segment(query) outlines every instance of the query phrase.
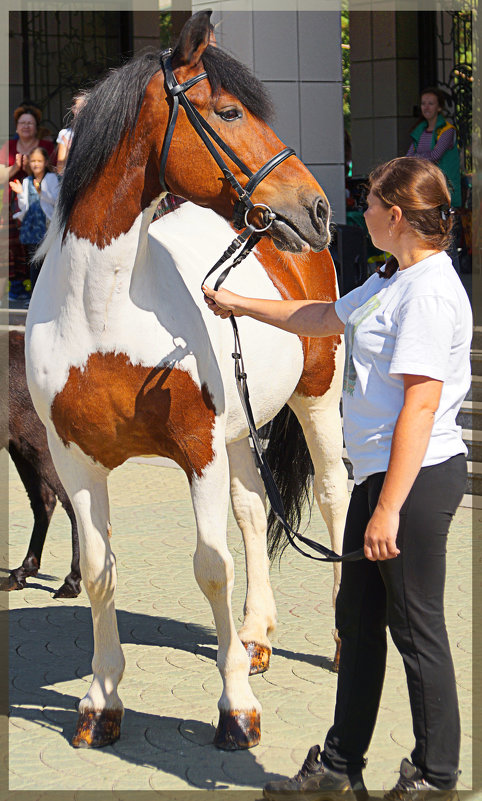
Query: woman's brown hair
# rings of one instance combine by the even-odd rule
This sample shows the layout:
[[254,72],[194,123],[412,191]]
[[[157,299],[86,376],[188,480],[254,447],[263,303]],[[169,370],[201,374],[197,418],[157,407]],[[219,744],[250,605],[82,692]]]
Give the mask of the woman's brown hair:
[[26,104],[20,106],[14,110],[13,116],[16,124],[18,123],[18,119],[24,114],[28,114],[32,116],[36,121],[38,127],[41,121],[41,114],[40,110],[36,107]]
[[[399,157],[375,168],[369,176],[368,183],[369,189],[382,203],[387,208],[398,205],[410,227],[430,248],[442,251],[450,247],[453,224],[453,215],[450,205],[451,196],[444,173],[438,166],[428,160],[409,157]],[[392,255],[384,268],[378,271],[382,277],[389,278],[398,268],[398,262]]]

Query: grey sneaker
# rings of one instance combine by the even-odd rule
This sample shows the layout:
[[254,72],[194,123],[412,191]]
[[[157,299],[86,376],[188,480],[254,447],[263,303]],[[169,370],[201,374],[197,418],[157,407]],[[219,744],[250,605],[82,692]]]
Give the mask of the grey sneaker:
[[355,795],[352,791],[348,775],[330,770],[321,760],[321,750],[319,744],[311,747],[300,771],[292,778],[267,783],[264,788],[262,796],[269,801],[303,801],[355,801]]
[[423,777],[422,771],[411,763],[408,759],[403,759],[400,768],[400,776],[394,788],[384,795],[384,801],[456,801],[458,794],[456,789],[445,790],[437,788],[426,781]]

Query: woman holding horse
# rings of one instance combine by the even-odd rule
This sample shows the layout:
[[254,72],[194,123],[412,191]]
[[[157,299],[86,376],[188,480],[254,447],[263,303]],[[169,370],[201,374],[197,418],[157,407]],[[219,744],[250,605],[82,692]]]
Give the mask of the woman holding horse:
[[216,292],[205,287],[206,303],[220,317],[245,315],[292,332],[319,338],[345,331],[344,420],[346,448],[354,467],[355,482],[345,526],[344,553],[364,545],[366,560],[344,564],[337,604],[337,625],[342,642],[334,723],[326,736],[324,749],[314,745],[296,777],[267,784],[263,793],[268,800],[306,794],[321,799],[327,791],[365,796],[362,772],[378,711],[386,663],[386,625],[403,659],[407,678],[416,745],[410,758],[402,761],[398,783],[385,797],[387,801],[453,796],[458,774],[460,731],[456,685],[443,611],[446,543],[449,525],[464,492],[466,479],[465,446],[455,419],[470,384],[471,306],[446,253],[453,223],[447,181],[439,168],[427,161],[404,157],[380,166],[371,173],[366,223],[376,246],[393,254],[386,264],[364,284],[337,301],[267,301],[239,296],[222,289]]

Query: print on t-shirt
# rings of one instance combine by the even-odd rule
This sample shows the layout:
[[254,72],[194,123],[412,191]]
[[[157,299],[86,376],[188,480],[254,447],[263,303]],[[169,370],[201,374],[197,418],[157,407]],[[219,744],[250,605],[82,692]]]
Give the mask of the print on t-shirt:
[[353,395],[356,379],[356,369],[353,360],[353,344],[356,331],[360,324],[374,312],[381,304],[377,293],[371,297],[361,306],[353,311],[347,321],[345,328],[345,360],[343,386],[343,390],[350,395]]

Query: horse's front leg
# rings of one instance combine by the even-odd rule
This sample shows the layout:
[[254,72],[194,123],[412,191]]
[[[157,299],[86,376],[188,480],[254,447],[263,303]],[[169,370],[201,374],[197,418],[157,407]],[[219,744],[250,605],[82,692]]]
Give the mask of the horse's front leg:
[[218,650],[217,665],[223,681],[223,691],[218,703],[219,721],[214,740],[215,745],[221,749],[232,750],[251,747],[257,744],[260,738],[260,717],[261,707],[249,685],[249,658],[236,632],[232,614],[231,599],[234,577],[234,569],[232,557],[227,548],[226,535],[229,494],[228,461],[224,441],[218,436],[213,460],[203,471],[201,475],[195,474],[190,483],[197,528],[197,545],[194,557],[194,569],[197,582],[211,605],[218,637]]
[[[302,426],[314,467],[314,494],[329,532],[332,549],[338,553],[342,552],[344,530],[349,498],[347,484],[347,471],[342,459],[343,447],[342,425],[339,409],[340,388],[337,379],[325,395],[319,398],[295,395],[290,399],[289,404]],[[334,563],[334,582],[332,600],[334,608],[341,578],[341,563]],[[340,643],[337,630],[333,629],[333,634],[336,645],[336,649],[333,666],[334,670],[338,670]]]
[[79,703],[79,715],[76,730],[72,740],[74,747],[98,747],[112,743],[119,738],[123,706],[116,689],[122,677],[125,664],[118,633],[114,601],[114,595],[117,579],[115,558],[110,545],[111,532],[107,486],[108,470],[96,464],[82,454],[75,445],[66,448],[53,433],[49,431],[49,445],[55,466],[73,506],[78,525],[81,576],[91,604],[94,639],[94,653],[92,663],[93,679],[88,691]]
[[247,579],[247,590],[244,611],[244,621],[239,636],[247,651],[250,658],[250,674],[261,673],[269,668],[271,645],[269,638],[275,630],[277,619],[275,602],[269,579],[269,562],[267,552],[266,532],[267,526],[264,486],[254,462],[248,439],[246,438],[228,446],[231,482],[231,497],[234,516],[242,533],[245,548]]

